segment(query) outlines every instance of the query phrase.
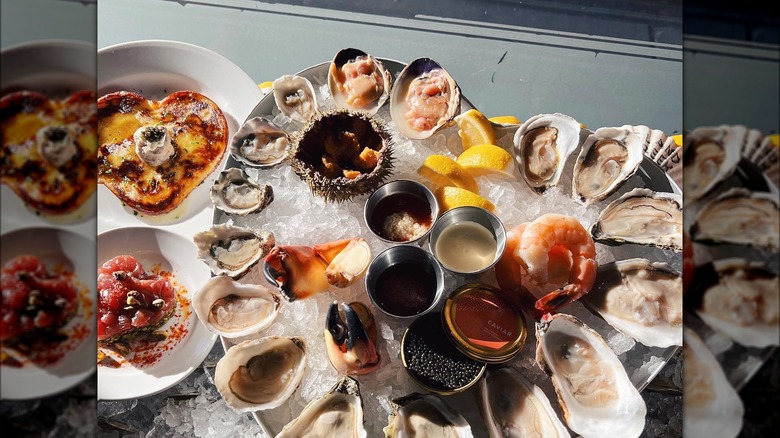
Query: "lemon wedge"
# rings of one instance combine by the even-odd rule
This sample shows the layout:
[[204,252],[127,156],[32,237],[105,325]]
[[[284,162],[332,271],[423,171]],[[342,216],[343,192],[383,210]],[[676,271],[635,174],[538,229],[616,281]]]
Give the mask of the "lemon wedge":
[[478,176],[488,174],[498,174],[513,177],[513,158],[507,151],[493,144],[483,144],[474,146],[464,151],[457,159],[457,163],[467,170],[473,176]]
[[681,134],[675,134],[677,135],[672,135],[671,137],[674,142],[678,147],[682,147],[683,143],[683,135]]
[[490,121],[481,113],[477,109],[472,109],[458,116],[454,119],[459,129],[458,134],[462,141],[463,150],[466,150],[473,146],[483,144],[496,144],[495,135]]
[[493,203],[479,195],[473,192],[457,187],[446,186],[437,188],[434,193],[438,203],[439,207],[441,213],[453,208],[463,206],[474,206],[482,208],[491,212],[495,212],[495,207]]
[[425,160],[418,170],[418,173],[429,180],[437,186],[456,186],[474,192],[478,192],[478,187],[476,182],[468,171],[451,158],[443,155],[430,155]]
[[776,147],[780,147],[780,134],[772,134],[768,136],[770,138],[770,142]]
[[492,117],[488,119],[491,122],[498,124],[510,125],[515,124],[519,124],[523,123],[520,120],[513,116],[495,116],[497,117]]

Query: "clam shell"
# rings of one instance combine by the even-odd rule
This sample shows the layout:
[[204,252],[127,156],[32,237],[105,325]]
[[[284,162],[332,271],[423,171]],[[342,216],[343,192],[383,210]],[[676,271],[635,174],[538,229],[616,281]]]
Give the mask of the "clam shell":
[[292,395],[299,385],[303,377],[306,364],[306,346],[301,338],[273,336],[244,341],[230,348],[218,362],[215,371],[215,386],[229,407],[238,412],[248,412],[271,409],[280,406]]
[[269,167],[280,163],[287,157],[290,139],[287,133],[268,119],[261,117],[255,117],[246,121],[231,139],[230,152],[235,159],[249,166],[258,167]]
[[228,338],[235,338],[256,333],[268,327],[274,320],[278,314],[281,302],[280,297],[266,288],[259,285],[238,283],[226,276],[214,276],[193,294],[192,301],[193,309],[202,323],[211,331],[216,334]]
[[[328,75],[328,87],[331,95],[337,107],[341,109],[365,112],[370,115],[374,114],[382,107],[389,97],[392,84],[392,78],[390,73],[379,60],[367,53],[355,48],[347,48],[339,51],[334,57],[330,65]],[[375,96],[369,96],[363,104],[354,104],[355,96],[350,100],[351,94],[341,70],[345,65],[357,59],[366,60],[374,69],[370,76],[363,73],[359,75],[364,82],[369,78],[377,80],[375,89],[379,94]]]
[[[460,112],[461,92],[456,82],[442,66],[430,58],[420,58],[411,62],[401,71],[396,79],[391,93],[390,114],[399,132],[409,139],[417,140],[427,138],[437,131],[451,124],[454,118]],[[410,94],[410,87],[425,86],[431,78],[443,78],[446,89],[441,106],[442,111],[438,117],[432,116],[415,119],[419,121],[424,119],[426,123],[421,123],[416,127],[411,126],[408,121],[407,114],[410,110],[410,102],[413,106],[415,100]]]

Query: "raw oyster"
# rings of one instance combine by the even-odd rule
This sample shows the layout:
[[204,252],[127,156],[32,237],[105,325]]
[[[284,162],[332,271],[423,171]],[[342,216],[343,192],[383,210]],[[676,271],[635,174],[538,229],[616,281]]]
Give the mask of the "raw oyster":
[[697,314],[710,327],[744,346],[761,348],[780,345],[780,283],[778,275],[759,262],[750,262],[735,257],[716,261],[697,267],[695,274],[695,287],[685,299],[690,299]]
[[437,396],[430,394],[422,394],[414,393],[391,401],[393,412],[388,418],[388,425],[383,429],[386,438],[426,437],[430,436],[454,438],[469,438],[473,437],[470,425],[459,413],[448,406]]
[[363,111],[371,115],[376,113],[389,97],[392,81],[390,73],[379,60],[361,50],[347,47],[336,54],[330,65],[328,75],[328,84],[329,90],[337,107],[343,109],[359,111]]
[[695,332],[685,326],[684,331],[683,358],[684,363],[683,372],[683,435],[688,438],[736,437],[742,428],[744,405],[739,395],[729,382],[722,368],[713,354]]
[[222,172],[213,185],[210,194],[215,207],[229,214],[245,215],[261,211],[273,201],[273,191],[270,185],[262,186],[248,176],[246,172],[239,168],[231,168]]
[[370,117],[364,113],[338,110],[318,116],[308,124],[296,135],[291,154],[291,165],[294,172],[307,183],[312,192],[328,201],[342,202],[356,196],[370,193],[377,189],[393,171],[393,159],[392,136],[379,119]]
[[293,120],[302,123],[306,123],[315,117],[318,111],[314,88],[309,80],[304,77],[295,75],[285,75],[273,81],[273,91],[275,103],[281,112]]
[[342,303],[342,314],[340,314],[338,305],[335,300],[330,306],[326,319],[326,327],[324,331],[325,343],[328,357],[332,365],[339,373],[349,375],[365,375],[375,370],[380,366],[381,357],[377,348],[377,333],[374,318],[369,308],[360,302]]
[[516,370],[510,367],[503,367],[494,370],[488,369],[485,378],[480,381],[481,411],[487,429],[491,438],[515,437],[520,438],[545,437],[569,438],[571,436],[556,414],[544,392]]
[[290,139],[287,133],[268,119],[261,117],[254,117],[245,122],[232,138],[230,148],[231,155],[237,160],[249,166],[262,167],[270,167],[283,161],[287,156]]
[[363,438],[367,436],[364,426],[362,399],[360,394],[358,382],[350,377],[345,376],[322,397],[313,401],[306,406],[298,417],[285,426],[275,438],[321,437]]
[[604,319],[617,330],[648,346],[665,347],[682,344],[682,277],[664,263],[654,263],[644,259],[629,259],[600,266],[594,287],[584,299],[589,306],[599,312]]
[[213,332],[223,337],[232,338],[254,334],[269,326],[277,316],[280,305],[280,297],[264,287],[252,284],[243,284],[233,281],[229,277],[221,275],[212,278],[193,294],[192,301],[193,309],[202,323]]
[[[295,245],[274,247],[265,259],[264,273],[266,280],[277,287],[289,301],[305,298],[324,291],[331,285],[342,288],[350,285],[361,276],[371,262],[370,251],[365,251],[367,244],[363,238],[350,238],[316,245],[312,247]],[[344,256],[338,257],[345,252]]]
[[249,229],[228,224],[213,225],[209,230],[197,233],[193,239],[198,251],[198,258],[206,263],[214,275],[227,275],[235,279],[242,277],[252,267],[270,252],[275,243],[273,234],[264,230],[253,231]]
[[587,205],[605,198],[614,192],[625,181],[635,173],[643,159],[642,151],[644,140],[635,134],[632,126],[627,125],[622,127],[606,127],[598,129],[587,137],[576,160],[573,175],[573,196],[579,201]]
[[553,114],[540,114],[529,119],[519,127],[514,136],[514,154],[517,166],[525,181],[531,188],[538,192],[543,192],[549,188],[557,185],[569,155],[580,145],[580,124],[572,118],[564,114],[557,113]]
[[683,181],[685,195],[688,202],[694,202],[706,195],[720,182],[724,180],[734,172],[740,160],[741,149],[746,137],[747,131],[744,126],[734,126],[722,125],[717,127],[701,127],[694,130],[685,136],[684,157],[685,155],[684,166],[685,177]]
[[694,241],[751,245],[777,251],[780,245],[780,207],[778,203],[777,195],[766,192],[753,192],[740,188],[733,188],[707,203],[698,213],[690,231],[691,237]]
[[244,341],[230,348],[218,362],[215,371],[215,386],[229,407],[238,412],[248,412],[275,408],[284,403],[297,388],[303,376],[306,362],[306,349],[304,341],[300,338],[280,337],[267,337]]
[[673,193],[656,192],[642,188],[636,188],[612,202],[600,213],[598,221],[592,226],[591,233],[595,240],[602,243],[613,244],[631,243],[643,245],[656,246],[678,252],[682,250],[682,203],[681,196]]
[[575,317],[564,314],[546,314],[536,326],[537,347],[536,358],[538,364],[552,379],[565,420],[570,429],[586,438],[593,437],[612,437],[618,430],[621,437],[638,437],[644,429],[647,408],[644,401],[632,383],[618,358],[602,337]]
[[419,58],[409,63],[399,74],[395,81],[391,95],[390,114],[399,132],[409,139],[424,139],[429,137],[438,130],[449,125],[456,115],[459,114],[461,94],[458,86],[452,77],[434,60],[427,58]]

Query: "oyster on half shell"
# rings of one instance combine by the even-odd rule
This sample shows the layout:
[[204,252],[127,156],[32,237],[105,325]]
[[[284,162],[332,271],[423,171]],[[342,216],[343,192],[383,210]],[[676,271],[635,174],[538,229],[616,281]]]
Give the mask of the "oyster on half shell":
[[238,412],[247,412],[276,408],[288,399],[299,385],[303,376],[306,363],[306,349],[304,341],[300,338],[280,337],[267,337],[244,341],[228,349],[224,356],[218,361],[215,371],[215,386],[229,407]]
[[564,114],[557,113],[553,114],[542,114],[532,117],[520,126],[513,137],[515,162],[526,183],[534,190],[541,193],[549,188],[557,185],[569,156],[580,144],[580,124],[572,118]]
[[255,167],[270,167],[283,161],[287,156],[289,146],[291,142],[288,134],[268,119],[261,117],[255,117],[247,120],[244,124],[232,137],[230,147],[230,153],[237,160],[247,165]]
[[721,243],[728,243],[757,246],[777,251],[780,246],[780,205],[776,194],[765,192],[753,192],[740,188],[734,188],[723,193],[703,206],[697,215],[690,232],[691,238],[695,241]]
[[777,273],[773,272],[760,262],[751,262],[737,258],[728,258],[719,260],[697,267],[695,274],[695,286],[685,299],[690,299],[696,313],[708,326],[744,346],[761,348],[780,345],[780,281]]
[[611,437],[618,433],[622,438],[638,437],[644,429],[647,408],[643,399],[631,382],[623,366],[613,351],[600,335],[573,316],[562,314],[546,314],[536,326],[537,347],[536,358],[538,364],[552,379],[565,420],[571,430],[585,437]]
[[734,126],[722,125],[717,127],[702,127],[695,129],[684,137],[685,141],[684,152],[685,157],[684,164],[685,177],[683,181],[684,189],[688,202],[694,202],[703,197],[713,189],[717,184],[733,174],[741,158],[741,150],[747,134],[747,129],[743,126]]
[[313,401],[306,406],[298,417],[286,425],[276,438],[319,437],[365,438],[367,434],[364,425],[362,400],[359,389],[359,382],[349,377],[345,376],[323,396]]
[[300,123],[306,123],[315,117],[318,111],[314,88],[309,80],[305,77],[294,75],[285,75],[273,81],[273,93],[275,102],[279,110],[288,117]]
[[418,140],[427,138],[440,129],[449,125],[460,110],[461,91],[455,81],[443,67],[434,60],[427,58],[419,58],[409,63],[399,74],[395,81],[391,95],[390,114],[399,132],[409,139]]
[[339,51],[331,62],[328,73],[328,88],[337,107],[343,109],[357,111],[363,111],[371,115],[375,114],[388,98],[392,84],[391,74],[379,60],[361,50],[352,48],[347,48]]
[[270,252],[275,243],[274,235],[264,230],[253,230],[229,224],[213,225],[209,230],[197,233],[193,239],[198,251],[198,258],[208,265],[214,275],[227,275],[233,278],[238,279]]
[[280,297],[268,289],[259,285],[238,283],[226,276],[219,275],[212,278],[193,294],[192,301],[193,308],[201,322],[214,333],[227,338],[234,338],[257,333],[270,325],[277,316],[281,302]]
[[480,409],[487,429],[491,438],[503,438],[507,437],[526,438],[546,437],[559,438],[570,437],[569,433],[553,409],[547,397],[541,389],[526,378],[518,371],[510,367],[502,367],[498,369],[488,369],[485,377],[480,382],[479,390],[481,399]]
[[249,176],[242,168],[231,168],[222,172],[213,185],[210,192],[210,196],[215,207],[229,214],[245,215],[261,211],[273,201],[273,191],[270,185],[262,186]]
[[447,405],[437,396],[430,394],[422,394],[414,393],[407,396],[395,399],[391,403],[393,411],[388,418],[388,425],[383,429],[386,438],[400,438],[429,436],[455,438],[469,438],[473,437],[470,425],[459,413]]
[[593,289],[584,297],[585,303],[598,312],[614,328],[647,346],[666,347],[682,344],[682,330],[683,304],[682,279],[679,273],[675,272],[666,264],[637,258],[610,263],[600,266]]
[[656,246],[678,252],[682,250],[682,231],[683,227],[682,212],[682,200],[680,195],[672,193],[656,192],[643,188],[636,188],[612,202],[601,212],[597,221],[591,229],[591,234],[596,241],[609,244],[631,243],[652,246]]
[[627,125],[620,127],[604,127],[598,129],[587,137],[574,165],[572,190],[574,198],[587,205],[605,198],[614,192],[624,182],[636,172],[643,159],[643,146],[645,140],[636,134],[632,126]]

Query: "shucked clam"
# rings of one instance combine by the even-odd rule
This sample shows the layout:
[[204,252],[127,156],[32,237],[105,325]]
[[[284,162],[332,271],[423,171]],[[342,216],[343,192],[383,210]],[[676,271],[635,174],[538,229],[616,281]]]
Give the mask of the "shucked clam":
[[381,358],[376,346],[377,334],[373,316],[367,306],[359,302],[342,303],[340,313],[338,304],[334,301],[330,306],[326,319],[326,327],[324,333],[326,348],[329,359],[334,368],[341,374],[354,375],[361,375],[369,373],[379,368]]
[[358,49],[346,48],[337,53],[330,65],[328,75],[328,84],[329,90],[338,108],[365,112],[371,115],[376,113],[389,97],[391,86],[391,75],[381,62],[372,56]]
[[228,406],[240,413],[276,408],[285,402],[297,388],[303,376],[306,363],[306,346],[301,338],[268,337],[244,341],[228,349],[225,355],[218,362],[215,371],[215,385]]
[[270,167],[283,161],[287,156],[290,139],[286,132],[269,120],[262,117],[255,117],[247,120],[244,124],[234,135],[231,141],[230,152],[235,159],[249,166],[262,167]]
[[391,116],[399,132],[409,139],[424,139],[429,137],[435,132],[448,125],[459,112],[461,95],[458,85],[445,69],[434,60],[427,58],[419,58],[409,63],[399,74],[395,82],[391,95],[390,110]]

